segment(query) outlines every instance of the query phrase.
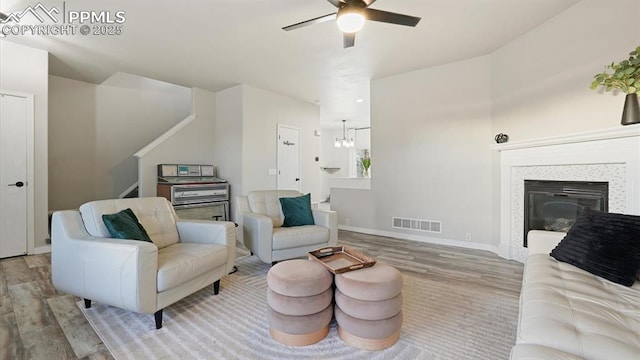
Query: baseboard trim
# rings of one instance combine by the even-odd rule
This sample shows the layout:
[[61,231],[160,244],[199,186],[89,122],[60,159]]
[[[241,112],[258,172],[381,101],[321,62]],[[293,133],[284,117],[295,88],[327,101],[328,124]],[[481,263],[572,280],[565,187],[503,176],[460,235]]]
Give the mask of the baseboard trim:
[[497,255],[502,257],[497,246],[488,244],[461,241],[449,239],[436,238],[425,236],[414,235],[410,234],[373,229],[356,227],[343,225],[338,225],[338,229],[357,232],[373,235],[409,240],[433,244],[460,247],[469,249],[489,251]]
[[497,254],[501,257],[507,259],[512,259],[510,253],[511,253],[510,248],[510,247],[503,244],[500,244],[498,248],[498,250]]
[[51,245],[47,245],[43,246],[35,247],[33,251],[33,255],[38,254],[42,254],[51,252]]

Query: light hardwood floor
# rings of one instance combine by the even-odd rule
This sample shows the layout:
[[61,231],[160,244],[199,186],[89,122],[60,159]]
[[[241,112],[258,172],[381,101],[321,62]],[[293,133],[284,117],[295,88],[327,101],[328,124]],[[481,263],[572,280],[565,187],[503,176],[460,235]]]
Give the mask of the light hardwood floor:
[[[113,359],[109,353],[77,307],[78,298],[56,291],[51,284],[50,254],[0,259],[0,359]],[[483,287],[499,293],[519,294],[523,268],[522,264],[502,259],[490,252],[422,243],[345,231],[339,231],[339,244],[352,247],[382,262],[388,263],[402,270],[439,281],[456,283],[471,287]]]

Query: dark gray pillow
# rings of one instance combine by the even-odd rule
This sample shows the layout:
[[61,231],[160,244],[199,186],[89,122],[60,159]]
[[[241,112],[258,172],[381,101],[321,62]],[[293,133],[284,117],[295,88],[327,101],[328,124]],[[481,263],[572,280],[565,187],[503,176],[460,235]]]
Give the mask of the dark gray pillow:
[[139,222],[137,218],[131,209],[126,209],[114,214],[103,214],[102,217],[104,223],[112,238],[138,240],[152,242],[145,229]]
[[593,274],[622,285],[629,286],[633,285],[640,270],[640,216],[627,215],[602,212],[586,209],[571,228],[565,237],[551,253],[550,255],[557,260],[571,264]]

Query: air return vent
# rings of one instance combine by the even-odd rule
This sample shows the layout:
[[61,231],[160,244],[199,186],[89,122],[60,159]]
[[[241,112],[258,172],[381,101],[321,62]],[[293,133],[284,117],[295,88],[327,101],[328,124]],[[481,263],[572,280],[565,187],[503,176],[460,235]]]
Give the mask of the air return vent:
[[441,221],[412,219],[396,217],[392,217],[392,227],[394,228],[407,229],[419,231],[442,233],[441,225]]

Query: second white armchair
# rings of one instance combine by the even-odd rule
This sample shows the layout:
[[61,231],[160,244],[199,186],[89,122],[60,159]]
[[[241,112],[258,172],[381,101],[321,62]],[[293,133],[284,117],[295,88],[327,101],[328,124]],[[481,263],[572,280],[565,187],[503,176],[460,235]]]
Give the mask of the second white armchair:
[[237,196],[237,221],[242,228],[244,245],[265,263],[273,263],[283,260],[306,256],[308,252],[322,247],[333,246],[337,244],[337,216],[336,211],[312,209],[313,218],[315,225],[310,225],[283,227],[285,219],[279,198],[291,198],[303,195],[297,191],[287,190],[265,190],[250,192],[245,196]]

